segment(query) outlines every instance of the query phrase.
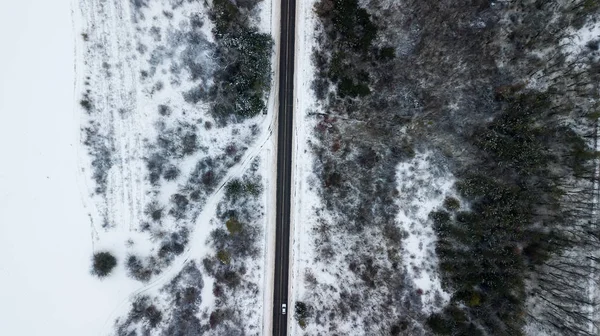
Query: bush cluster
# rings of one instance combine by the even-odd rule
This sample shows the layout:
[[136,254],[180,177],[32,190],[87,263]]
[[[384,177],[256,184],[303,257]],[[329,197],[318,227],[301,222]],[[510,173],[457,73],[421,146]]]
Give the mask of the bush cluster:
[[251,26],[248,19],[250,9],[257,3],[250,1],[237,5],[228,0],[214,0],[211,12],[211,18],[215,24],[214,33],[217,40],[218,69],[215,74],[215,84],[207,95],[213,100],[212,112],[222,123],[232,116],[243,119],[254,116],[266,110],[265,99],[270,87],[271,77],[271,57],[273,42],[270,35],[258,32],[256,28]]

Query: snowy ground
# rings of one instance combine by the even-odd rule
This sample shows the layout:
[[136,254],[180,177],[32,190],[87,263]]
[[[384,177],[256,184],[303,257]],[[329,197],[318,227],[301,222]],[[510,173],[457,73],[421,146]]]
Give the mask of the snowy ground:
[[[189,196],[189,205],[180,211],[172,202],[176,195],[191,195],[187,189],[196,188],[199,163],[211,159],[215,167],[209,172],[201,171],[203,177],[210,173],[221,184],[229,178],[228,170],[243,167],[268,138],[273,118],[269,115],[257,117],[240,124],[233,123],[223,128],[211,127],[216,123],[208,113],[206,104],[188,104],[182,93],[197,85],[209,85],[213,69],[210,24],[204,8],[196,3],[172,8],[169,1],[153,1],[148,8],[135,9],[118,1],[92,1],[80,1],[81,15],[76,10],[75,29],[86,36],[77,43],[77,88],[91,103],[93,111],[82,114],[81,150],[80,161],[82,183],[88,187],[87,196],[83,195],[94,227],[96,249],[112,249],[123,258],[127,253],[145,257],[155,254],[162,241],[159,237],[185,228],[193,232],[201,207],[210,205],[212,192],[219,187],[208,185],[193,197]],[[154,177],[149,164],[160,165],[178,172],[176,178]],[[196,14],[203,25],[198,33],[189,26],[188,20]],[[192,50],[185,42],[192,33],[202,42]],[[165,209],[159,221],[151,219],[147,209]],[[201,69],[196,80],[190,80],[192,70],[186,68],[186,61]],[[96,161],[110,161],[102,165],[103,171],[98,172]],[[105,173],[105,187],[95,177]],[[166,19],[162,11],[170,11],[173,18]],[[191,139],[190,149],[186,150],[186,139]],[[175,216],[167,216],[166,212],[177,212]],[[166,111],[161,114],[161,106],[166,106]],[[259,129],[258,137],[252,127]],[[165,50],[174,50],[171,55]],[[211,232],[204,228],[203,233]]]
[[55,1],[26,0],[2,3],[0,13],[0,33],[5,51],[0,56],[0,110],[4,119],[0,126],[0,146],[4,155],[4,164],[0,171],[0,297],[0,335],[57,335],[74,336],[89,335],[91,330],[100,330],[111,311],[118,303],[120,298],[135,287],[134,282],[99,281],[89,274],[92,244],[89,220],[81,202],[77,178],[77,145],[73,130],[79,127],[74,117],[73,66],[74,35],[72,25],[70,0]]
[[[314,0],[297,2],[296,15],[296,40],[295,81],[294,86],[296,93],[294,104],[294,144],[293,148],[292,193],[290,228],[291,237],[289,295],[290,318],[293,314],[295,302],[301,299],[304,293],[303,276],[306,267],[310,267],[310,263],[312,259],[312,241],[307,227],[301,224],[316,220],[315,210],[319,205],[319,199],[315,191],[311,189],[309,181],[316,179],[313,173],[313,157],[309,147],[310,133],[314,126],[314,121],[308,118],[308,113],[315,108],[316,100],[313,95],[310,84],[313,78],[314,70],[311,60],[312,51],[316,43],[314,36],[316,21],[313,10]],[[294,319],[288,319],[288,330],[291,335],[301,334],[301,330]]]
[[[452,190],[455,181],[447,169],[436,163],[433,153],[419,153],[410,161],[401,163],[398,168],[397,175],[399,197],[397,201],[400,209],[397,219],[405,234],[402,244],[404,269],[418,290],[422,291],[421,298],[423,305],[423,311],[430,313],[440,309],[449,301],[450,295],[442,290],[441,284],[436,253],[435,254],[436,235],[433,229],[429,214],[441,207],[445,198],[453,195]],[[443,299],[436,303],[438,297]]]

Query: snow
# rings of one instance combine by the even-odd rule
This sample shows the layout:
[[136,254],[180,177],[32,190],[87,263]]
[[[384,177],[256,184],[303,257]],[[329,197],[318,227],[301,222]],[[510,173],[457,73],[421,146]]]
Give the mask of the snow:
[[[310,188],[310,181],[315,179],[313,172],[313,157],[309,147],[310,132],[314,127],[314,121],[308,118],[309,112],[315,108],[316,99],[313,95],[310,85],[313,79],[314,69],[311,59],[312,52],[315,45],[314,35],[316,24],[316,19],[313,12],[314,0],[296,2],[296,30],[295,77],[294,86],[295,90],[294,113],[294,139],[292,159],[294,163],[292,173],[290,236],[289,294],[288,304],[289,316],[292,317],[295,304],[303,295],[302,276],[306,267],[310,267],[312,259],[310,251],[314,251],[308,225],[302,227],[302,223],[316,222],[315,209],[320,207],[318,194]],[[294,319],[289,317],[288,330],[290,335],[300,334],[301,330]],[[325,272],[321,272],[321,279],[326,279],[329,275]]]
[[571,31],[568,37],[564,38],[561,44],[563,47],[563,52],[568,55],[573,56],[577,55],[583,51],[588,43],[592,41],[600,41],[600,22],[589,22],[580,29],[576,31]]
[[73,35],[70,1],[23,0],[3,3],[0,13],[0,25],[4,52],[0,54],[0,110],[4,119],[0,126],[0,145],[5,163],[0,171],[0,256],[0,297],[0,335],[89,335],[91,330],[99,330],[122,294],[135,287],[133,282],[108,279],[100,282],[89,274],[92,244],[89,220],[81,202],[77,178],[77,141],[73,130],[78,128],[74,110],[73,80],[74,76]]
[[399,196],[397,202],[400,209],[396,220],[407,234],[402,243],[403,261],[406,273],[411,280],[415,283],[415,287],[423,291],[421,297],[423,304],[423,310],[428,313],[437,310],[442,307],[434,305],[436,294],[440,295],[445,305],[449,300],[451,296],[442,289],[435,250],[436,235],[431,225],[429,213],[440,207],[447,196],[456,196],[452,194],[452,188],[455,182],[454,177],[444,167],[434,163],[435,158],[432,153],[418,153],[414,158],[407,162],[400,163],[397,169],[397,176]]
[[[277,162],[277,127],[271,127],[269,131],[269,136],[263,147],[260,158],[264,189],[263,193],[266,217],[265,221],[264,248],[263,285],[263,322],[263,335],[272,335],[273,299],[275,253],[276,227],[276,200]],[[260,12],[260,21],[258,25],[262,32],[270,32],[274,42],[274,52],[271,59],[272,68],[274,72],[272,78],[271,91],[269,95],[268,110],[267,114],[271,117],[275,125],[278,114],[278,106],[279,78],[278,74],[280,46],[279,32],[280,16],[280,2],[265,0],[259,4]]]
[[[296,58],[294,141],[294,161],[292,195],[290,282],[290,313],[292,317],[295,302],[304,301],[322,308],[328,307],[329,311],[337,311],[337,306],[329,306],[340,299],[341,283],[347,284],[352,281],[342,252],[350,246],[360,246],[360,240],[369,237],[377,237],[377,233],[365,229],[361,236],[335,235],[329,242],[337,253],[326,263],[315,260],[318,244],[312,231],[316,229],[317,223],[334,223],[333,215],[324,209],[316,190],[320,182],[313,172],[314,157],[311,151],[312,131],[316,124],[310,113],[320,109],[310,87],[316,71],[311,61],[312,51],[316,46],[315,31],[317,24],[313,9],[313,1],[297,3]],[[408,278],[415,283],[415,288],[424,291],[421,296],[423,312],[436,311],[435,297],[439,295],[442,304],[449,300],[449,294],[444,292],[441,288],[435,251],[435,236],[428,218],[429,212],[440,207],[445,197],[452,194],[454,179],[449,171],[438,165],[432,153],[420,153],[413,160],[400,164],[397,169],[397,176],[399,195],[397,203],[400,210],[397,216],[397,225],[407,232],[407,237],[402,243],[403,249],[402,257]],[[337,325],[336,332],[361,334],[366,312],[361,316],[354,315]],[[306,330],[302,329],[294,318],[288,324],[290,335],[328,333],[311,321]],[[313,275],[321,291],[308,288],[305,279],[306,274]]]

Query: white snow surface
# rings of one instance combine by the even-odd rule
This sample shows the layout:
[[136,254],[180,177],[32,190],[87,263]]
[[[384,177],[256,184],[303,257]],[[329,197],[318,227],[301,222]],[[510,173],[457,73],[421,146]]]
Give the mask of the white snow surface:
[[[421,297],[424,312],[430,313],[443,307],[450,300],[450,294],[444,291],[441,286],[437,256],[435,252],[436,236],[429,218],[429,213],[440,207],[447,196],[454,196],[452,190],[455,180],[451,173],[441,165],[433,163],[434,157],[433,153],[419,153],[409,161],[400,163],[397,169],[397,176],[399,197],[397,201],[400,210],[397,216],[397,222],[406,234],[402,244],[404,267],[408,276],[414,283],[416,289],[422,291]],[[437,294],[442,298],[442,305],[434,304]]]
[[565,38],[560,42],[563,47],[563,53],[569,55],[570,59],[579,54],[584,50],[589,42],[595,41],[600,42],[600,22],[588,22],[580,29],[576,31],[572,31],[569,36]]
[[51,335],[74,336],[87,335],[101,329],[107,317],[123,295],[135,288],[136,284],[121,277],[118,270],[115,278],[100,281],[89,274],[92,245],[89,219],[81,201],[77,177],[77,140],[73,131],[79,127],[74,110],[74,38],[70,1],[21,0],[2,2],[0,13],[0,33],[4,52],[0,53],[0,111],[4,120],[0,125],[0,144],[4,163],[0,171],[0,335]]
[[[309,149],[310,133],[314,126],[314,121],[308,117],[308,113],[315,108],[316,99],[313,94],[310,86],[314,75],[314,67],[311,60],[312,52],[316,42],[314,36],[316,21],[313,10],[314,0],[296,2],[296,34],[295,71],[294,132],[292,181],[290,231],[289,300],[288,298],[289,316],[292,317],[295,303],[303,297],[304,289],[302,276],[306,268],[311,266],[312,257],[310,252],[314,250],[308,224],[303,227],[302,223],[316,222],[315,209],[320,207],[318,194],[310,187],[310,181],[316,182],[316,178],[313,173],[313,156]],[[290,317],[288,324],[288,334],[297,336],[303,332],[294,319]],[[323,277],[328,275],[324,272],[320,272]]]

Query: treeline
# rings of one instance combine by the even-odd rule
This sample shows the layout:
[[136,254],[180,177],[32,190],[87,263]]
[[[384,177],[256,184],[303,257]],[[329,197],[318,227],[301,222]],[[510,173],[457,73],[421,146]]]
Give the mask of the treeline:
[[[569,127],[553,124],[548,114],[552,107],[550,99],[547,95],[536,93],[520,93],[507,99],[503,113],[488,125],[476,130],[470,139],[479,151],[480,160],[470,165],[455,187],[460,195],[469,205],[469,211],[452,211],[440,210],[430,214],[439,239],[436,250],[445,280],[445,287],[454,292],[450,305],[440,314],[433,314],[427,321],[435,333],[452,335],[484,335],[488,331],[497,335],[520,335],[528,313],[524,307],[527,299],[525,281],[532,278],[541,266],[573,244],[585,243],[573,241],[570,232],[577,223],[591,219],[592,191],[569,196],[567,191],[576,176],[583,174],[589,178],[594,174],[595,152]],[[562,316],[564,324],[568,321],[566,316]],[[562,281],[557,273],[557,281]]]
[[[513,84],[497,85],[493,88],[495,104],[498,111],[493,121],[481,123],[462,138],[472,153],[460,165],[457,189],[470,206],[470,211],[452,213],[440,211],[431,214],[439,239],[437,250],[447,288],[455,293],[444,312],[430,316],[427,323],[437,334],[458,335],[522,335],[524,324],[530,324],[539,330],[562,335],[592,335],[598,332],[597,303],[592,293],[598,285],[595,262],[600,244],[596,219],[598,154],[595,149],[597,141],[598,98],[598,66],[597,41],[590,41],[583,50],[559,49],[565,40],[573,39],[568,34],[590,23],[599,15],[596,2],[577,1],[566,4],[550,2],[521,1],[501,7],[499,15],[512,19],[505,27],[506,36],[497,32],[493,40],[507,52],[496,61],[511,62],[505,73],[512,77]],[[531,57],[532,53],[549,48],[556,50],[543,56]],[[528,81],[536,81],[537,85],[527,88]]]
[[273,40],[269,34],[259,32],[257,28],[251,25],[251,11],[255,10],[258,0],[240,1],[235,3],[229,0],[215,0],[212,5],[210,17],[215,26],[213,31],[217,45],[216,53],[218,68],[215,73],[214,84],[209,90],[208,95],[212,102],[212,111],[220,122],[225,122],[231,119],[236,120],[255,116],[266,110],[266,99],[271,83],[271,57],[273,45]]

